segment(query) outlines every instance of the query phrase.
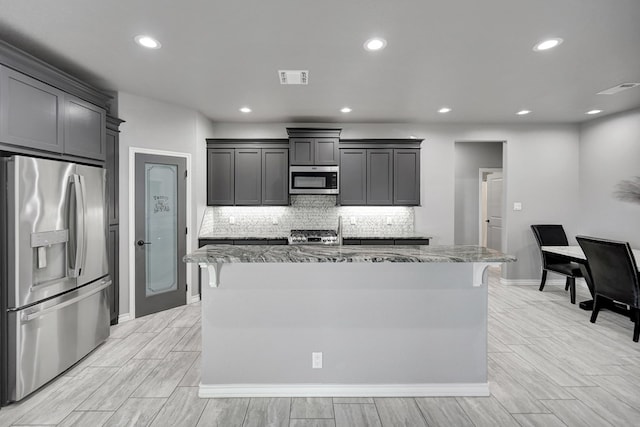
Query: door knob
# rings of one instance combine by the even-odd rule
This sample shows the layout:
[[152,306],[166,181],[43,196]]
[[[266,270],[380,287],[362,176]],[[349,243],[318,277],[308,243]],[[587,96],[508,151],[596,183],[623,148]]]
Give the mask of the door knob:
[[138,240],[137,243],[138,246],[150,245],[152,243],[150,242],[146,242],[142,240]]

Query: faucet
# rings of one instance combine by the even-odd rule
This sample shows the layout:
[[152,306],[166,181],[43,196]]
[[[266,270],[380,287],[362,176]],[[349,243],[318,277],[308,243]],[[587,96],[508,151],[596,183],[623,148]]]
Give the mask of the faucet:
[[342,235],[342,217],[340,214],[338,217],[338,226],[337,231],[338,245],[341,246],[342,246],[343,242]]

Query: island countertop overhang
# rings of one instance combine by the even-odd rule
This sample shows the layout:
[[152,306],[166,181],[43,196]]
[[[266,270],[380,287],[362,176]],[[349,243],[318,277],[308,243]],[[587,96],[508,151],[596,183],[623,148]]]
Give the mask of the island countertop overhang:
[[384,262],[403,263],[494,263],[517,261],[515,257],[485,247],[466,245],[404,246],[400,245],[386,246],[356,246],[304,245],[207,245],[186,255],[183,260],[188,263],[211,264],[238,263],[376,263]]

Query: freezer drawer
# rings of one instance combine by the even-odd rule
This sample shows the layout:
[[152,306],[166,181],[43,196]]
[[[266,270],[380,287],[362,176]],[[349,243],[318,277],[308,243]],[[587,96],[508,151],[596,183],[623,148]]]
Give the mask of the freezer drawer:
[[17,401],[34,391],[70,367],[108,338],[110,323],[107,292],[112,280],[107,277],[56,298],[49,300],[37,305],[8,313],[9,339],[9,400]]

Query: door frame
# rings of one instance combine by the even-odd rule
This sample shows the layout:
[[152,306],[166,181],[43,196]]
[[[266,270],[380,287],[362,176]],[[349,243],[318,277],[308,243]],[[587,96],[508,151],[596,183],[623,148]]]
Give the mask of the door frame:
[[[186,253],[190,252],[192,248],[190,244],[193,231],[191,214],[192,210],[192,201],[191,180],[193,175],[193,171],[191,165],[191,153],[151,149],[136,147],[129,147],[129,157],[128,155],[129,167],[128,181],[129,187],[129,226],[128,235],[126,240],[128,247],[129,263],[129,319],[136,319],[135,306],[135,240],[135,154],[147,154],[167,156],[184,158],[186,161],[186,170],[188,171],[186,181],[186,224],[188,233],[185,236]],[[190,295],[193,290],[192,269],[187,266],[186,271],[186,282],[188,287],[186,303],[188,304],[199,297]]]
[[[482,184],[483,182],[483,175],[496,172],[501,172],[504,174],[503,168],[479,168],[479,172],[478,193],[479,197],[478,212],[478,221],[479,225],[478,236],[478,245],[481,246],[482,244],[482,234],[483,220],[482,216],[483,206],[486,202],[483,198]],[[504,214],[505,203],[504,192],[504,185],[502,191],[503,199],[503,203],[502,210]],[[503,223],[505,220],[503,216]],[[504,249],[504,242],[503,247]]]

